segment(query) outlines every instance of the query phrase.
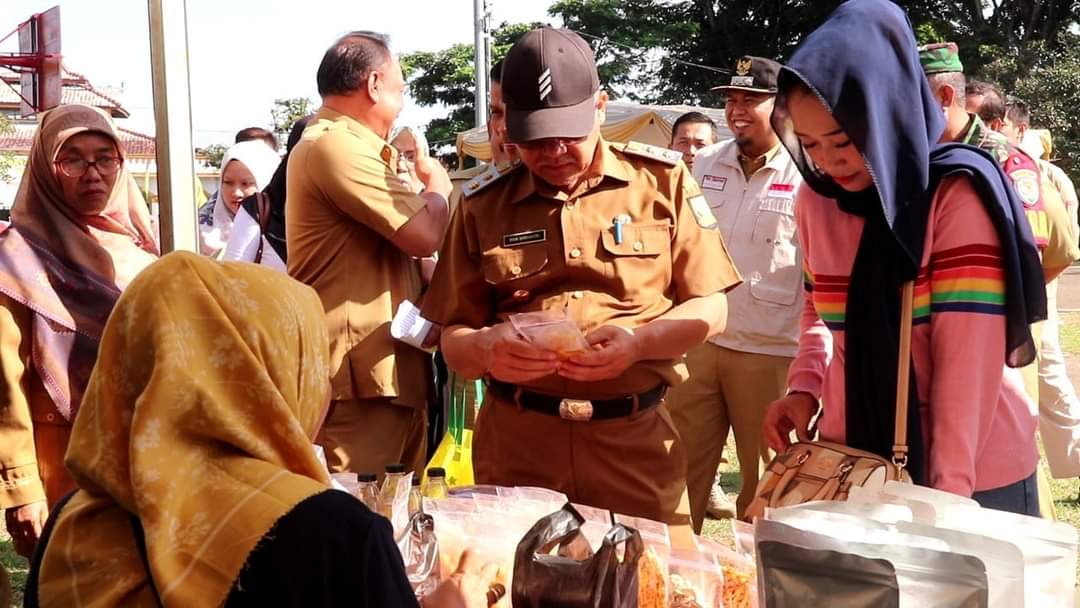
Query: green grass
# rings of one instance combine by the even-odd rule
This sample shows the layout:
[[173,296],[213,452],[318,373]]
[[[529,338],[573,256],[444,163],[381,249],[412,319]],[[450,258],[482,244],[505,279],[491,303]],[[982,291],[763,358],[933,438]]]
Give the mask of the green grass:
[[3,521],[0,517],[0,563],[7,571],[11,579],[12,593],[12,606],[22,606],[23,590],[28,572],[28,561],[16,553]]
[[[1062,349],[1066,354],[1080,355],[1080,313],[1075,312],[1069,313],[1062,313],[1061,318],[1063,322],[1060,332],[1060,338]],[[1073,382],[1080,382],[1080,377]]]

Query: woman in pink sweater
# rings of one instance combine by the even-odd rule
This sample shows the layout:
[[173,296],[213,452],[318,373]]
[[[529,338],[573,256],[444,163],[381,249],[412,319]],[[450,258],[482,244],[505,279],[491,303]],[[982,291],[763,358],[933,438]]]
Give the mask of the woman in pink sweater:
[[1028,324],[1045,317],[1045,297],[1037,252],[1019,200],[992,159],[974,148],[955,144],[937,145],[944,121],[920,68],[915,41],[904,11],[886,0],[853,0],[840,7],[822,27],[809,36],[782,71],[772,123],[806,178],[796,202],[796,218],[805,257],[807,295],[798,355],[789,372],[789,396],[770,405],[763,430],[773,449],[786,449],[792,429],[801,441],[810,439],[810,422],[822,406],[818,429],[823,439],[890,457],[893,438],[901,285],[916,280],[908,436],[910,449],[908,471],[917,483],[975,498],[984,506],[1037,515],[1035,427],[1037,411],[1026,395],[1017,369],[1035,357]]

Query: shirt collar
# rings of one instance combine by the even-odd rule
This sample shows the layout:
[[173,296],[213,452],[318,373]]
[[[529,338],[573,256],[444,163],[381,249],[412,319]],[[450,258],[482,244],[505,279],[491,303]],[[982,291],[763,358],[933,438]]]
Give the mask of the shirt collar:
[[594,155],[593,161],[586,172],[585,183],[574,192],[569,194],[561,191],[535,177],[532,172],[528,170],[524,171],[524,177],[518,181],[511,198],[514,203],[519,202],[534,194],[546,198],[556,200],[566,200],[573,197],[578,197],[594,189],[608,178],[627,183],[631,181],[625,164],[612,150],[612,144],[606,141],[602,137],[597,140],[597,149]]
[[322,106],[315,115],[315,121],[322,120],[342,123],[352,132],[358,135],[362,143],[389,166],[396,171],[397,161],[397,150],[365,124],[346,114],[325,106]]
[[[717,156],[717,160],[733,168],[741,168],[740,158],[743,157],[734,139],[727,141],[726,147]],[[782,144],[778,144],[765,153],[766,162],[764,167],[778,171],[782,171],[787,161],[785,157],[781,152]]]

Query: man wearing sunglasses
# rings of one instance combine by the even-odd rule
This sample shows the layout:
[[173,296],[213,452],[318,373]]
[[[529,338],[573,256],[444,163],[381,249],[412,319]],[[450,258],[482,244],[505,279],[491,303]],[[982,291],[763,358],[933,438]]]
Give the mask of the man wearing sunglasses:
[[[599,135],[608,97],[600,88],[593,53],[585,41],[569,30],[539,28],[523,36],[508,53],[502,70],[502,92],[506,104],[507,141],[517,147],[522,163],[490,174],[486,183],[470,191],[454,217],[424,309],[424,316],[445,326],[441,345],[449,365],[464,376],[488,380],[488,396],[476,422],[473,455],[476,483],[540,486],[562,491],[572,501],[675,524],[690,524],[685,492],[686,454],[663,403],[668,387],[687,377],[682,354],[724,328],[727,291],[740,282],[708,206],[677,152],[646,145],[608,143]],[[533,327],[540,333],[531,340],[516,331],[509,317],[525,312],[544,313],[562,321]]]

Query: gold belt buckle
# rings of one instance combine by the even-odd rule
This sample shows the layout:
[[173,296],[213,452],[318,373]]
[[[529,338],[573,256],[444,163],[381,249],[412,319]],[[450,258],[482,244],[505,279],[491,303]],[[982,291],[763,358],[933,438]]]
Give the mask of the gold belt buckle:
[[593,415],[593,406],[592,402],[588,400],[566,399],[562,399],[559,408],[559,415],[564,419],[574,421],[589,421]]

